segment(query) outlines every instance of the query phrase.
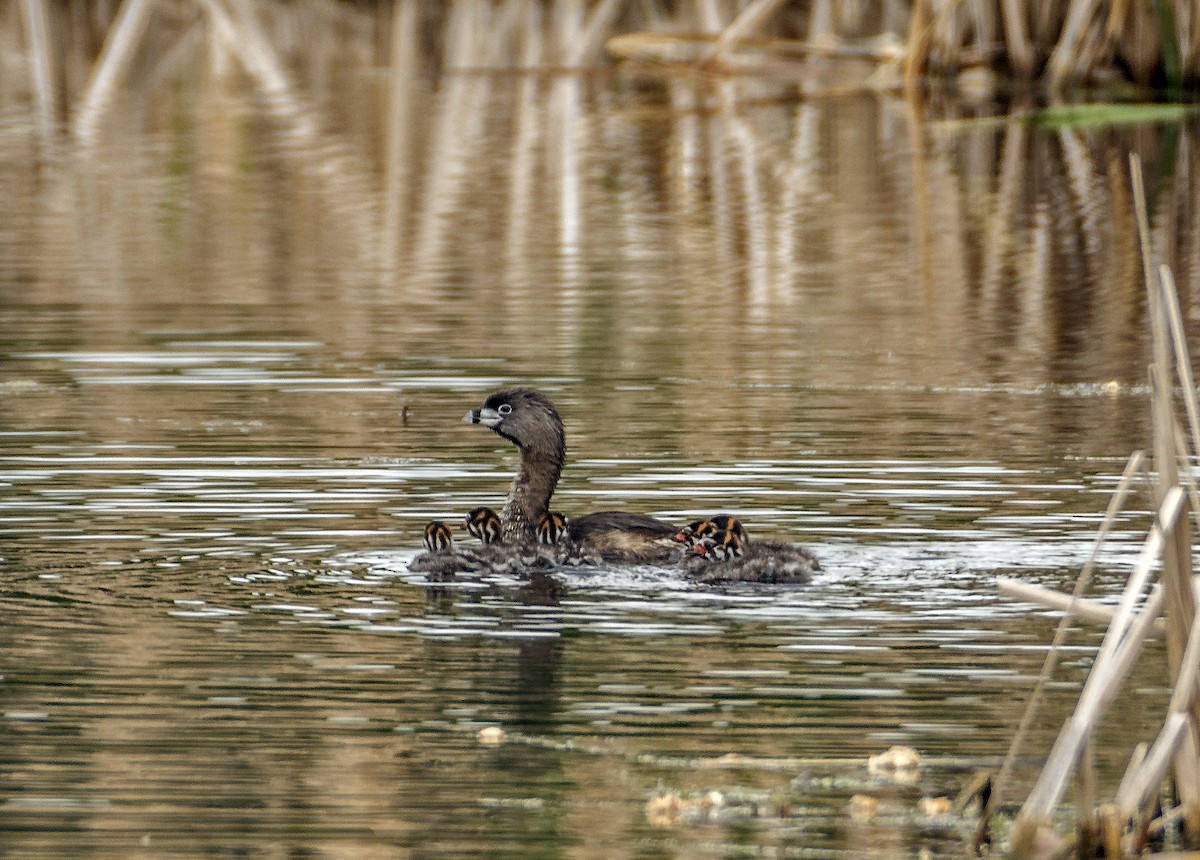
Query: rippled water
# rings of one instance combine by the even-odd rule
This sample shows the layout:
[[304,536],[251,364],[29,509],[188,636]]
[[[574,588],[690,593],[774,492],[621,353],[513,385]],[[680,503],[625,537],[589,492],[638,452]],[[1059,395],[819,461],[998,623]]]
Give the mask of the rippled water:
[[[704,378],[625,387],[526,374],[508,366],[420,360],[393,367],[293,332],[266,341],[256,312],[218,310],[210,330],[164,331],[135,322],[106,345],[64,350],[69,316],[54,307],[7,308],[6,431],[0,439],[7,647],[3,668],[7,838],[22,856],[265,851],[284,845],[335,856],[374,849],[429,856],[557,854],[571,844],[624,846],[615,853],[728,856],[753,847],[888,857],[922,848],[957,857],[966,826],[914,812],[920,794],[955,794],[972,771],[1003,754],[1051,630],[1052,618],[996,596],[993,579],[1000,572],[1058,586],[1084,558],[1121,461],[1113,454],[1024,450],[1016,441],[992,458],[974,452],[975,436],[943,415],[992,408],[1076,411],[1081,424],[1128,406],[1097,390],[887,390],[893,406],[871,407],[872,389],[775,387],[761,400],[771,421],[726,412]],[[581,454],[572,458],[558,505],[569,511],[617,504],[682,520],[713,509],[736,510],[759,532],[808,542],[827,568],[810,587],[697,587],[675,571],[649,568],[575,571],[534,583],[498,578],[434,586],[407,572],[422,522],[502,498],[514,457],[496,438],[457,419],[496,384],[525,379],[556,395]],[[889,788],[865,775],[864,757],[901,742],[932,760],[918,787]],[[1069,651],[1057,713],[1085,672],[1094,632]],[[693,804],[663,825],[645,806],[663,788]],[[883,808],[870,823],[845,818],[850,795],[881,792]],[[1132,559],[1135,521],[1103,556],[1113,570]],[[906,420],[907,456],[873,441]],[[510,734],[502,746],[480,745],[477,730],[495,724]],[[1125,731],[1152,726],[1161,692]],[[172,310],[193,326],[213,309]],[[669,415],[675,434],[659,437],[653,415]],[[725,799],[715,811],[699,801],[715,790]],[[701,425],[699,446],[686,442],[691,424]]]
[[[0,824],[4,856],[805,857],[961,856],[971,820],[919,814],[918,797],[957,793],[973,772],[1004,754],[1055,623],[1054,615],[998,596],[998,574],[1064,588],[1083,561],[1126,456],[1145,439],[1145,339],[1130,247],[1074,241],[1124,217],[1121,196],[1101,194],[1106,173],[1055,172],[1067,141],[1020,128],[1023,167],[983,155],[1012,145],[1013,129],[978,128],[954,151],[906,152],[896,105],[862,98],[810,106],[769,100],[743,115],[702,118],[616,86],[566,104],[597,137],[577,140],[580,230],[567,236],[561,206],[529,207],[514,225],[511,189],[486,180],[517,171],[506,113],[521,81],[484,79],[497,99],[468,143],[481,160],[448,166],[425,209],[405,211],[420,252],[389,269],[359,251],[381,240],[316,189],[313,167],[261,129],[245,132],[243,162],[204,150],[212,130],[129,129],[86,158],[40,161],[27,118],[8,116],[1,141],[12,175],[42,164],[3,204],[15,225],[0,235],[0,630]],[[826,568],[809,587],[698,587],[670,568],[594,569],[523,581],[496,577],[434,585],[407,571],[424,522],[502,500],[516,459],[504,441],[459,419],[491,390],[518,381],[546,390],[567,419],[570,456],[555,504],[569,514],[620,506],[682,521],[719,510],[738,512],[754,533],[806,542]],[[1151,666],[1099,746],[1105,775],[1121,772],[1130,741],[1151,736],[1166,698]],[[1029,751],[1035,764],[1084,677],[1098,633],[1076,635]],[[1114,594],[1147,526],[1141,500],[1102,553],[1098,591]],[[869,777],[864,759],[896,743],[916,747],[928,761],[915,787]],[[969,228],[948,239],[953,207],[966,224],[1010,217],[1013,231],[995,242]],[[923,238],[907,218],[922,180],[939,228]],[[758,172],[778,178],[791,197],[751,183],[726,200],[719,184]],[[870,821],[847,816],[853,794],[881,799]],[[1024,194],[976,192],[1015,177]],[[682,803],[668,814],[648,803],[664,792]],[[487,726],[504,728],[504,744],[480,742]],[[655,183],[695,183],[687,199]],[[1094,152],[1125,142],[1097,131]],[[687,160],[695,139],[711,149],[705,159]],[[1184,301],[1195,291],[1184,255]],[[198,149],[173,162],[180,141]]]

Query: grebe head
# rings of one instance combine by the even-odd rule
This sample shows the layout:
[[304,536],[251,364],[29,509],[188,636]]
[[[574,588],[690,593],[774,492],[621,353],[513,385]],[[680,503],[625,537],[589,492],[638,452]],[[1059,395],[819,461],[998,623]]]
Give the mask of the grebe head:
[[443,553],[451,551],[453,540],[451,531],[445,523],[440,521],[432,521],[425,526],[422,543],[430,553]]
[[464,525],[469,534],[477,538],[484,544],[500,543],[502,536],[502,526],[500,518],[496,512],[490,507],[482,506],[473,509],[469,512],[465,520]]
[[735,516],[727,514],[718,514],[706,520],[697,520],[687,525],[674,536],[676,540],[688,546],[694,546],[707,537],[725,531],[729,531],[735,534],[743,544],[748,542],[748,536],[743,526]]
[[546,545],[555,545],[565,535],[567,528],[567,518],[559,512],[546,512],[540,516],[535,524],[535,533],[539,544]]
[[733,529],[723,529],[707,534],[694,544],[693,548],[696,553],[716,562],[724,561],[739,557],[743,554],[745,547],[745,541],[742,535]]
[[564,442],[565,432],[561,418],[552,403],[539,393],[527,388],[515,388],[494,393],[489,396],[482,407],[468,411],[463,419],[465,423],[484,425],[510,441],[523,451],[546,453],[557,453],[560,459],[564,452]]

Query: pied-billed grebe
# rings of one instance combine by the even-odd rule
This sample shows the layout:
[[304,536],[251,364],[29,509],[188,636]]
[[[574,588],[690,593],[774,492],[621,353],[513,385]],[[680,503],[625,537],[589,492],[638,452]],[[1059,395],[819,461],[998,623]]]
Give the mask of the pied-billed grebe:
[[438,580],[448,578],[458,572],[471,569],[472,560],[454,549],[451,529],[442,521],[432,521],[424,527],[422,542],[426,551],[413,559],[409,566],[409,570],[427,573],[429,579]]
[[453,542],[451,530],[443,521],[432,521],[424,527],[422,542],[425,549],[431,553],[442,553],[451,551]]
[[559,512],[546,512],[540,516],[535,524],[535,531],[537,542],[541,545],[556,545],[566,536],[568,525],[567,517]]
[[697,520],[690,523],[678,532],[675,536],[675,540],[684,544],[688,547],[692,547],[705,538],[718,532],[727,530],[733,532],[743,543],[748,542],[749,537],[741,523],[735,516],[727,514],[719,514],[705,520]]
[[[516,445],[520,452],[520,465],[501,514],[504,539],[519,542],[536,541],[535,523],[546,512],[563,467],[566,451],[564,426],[558,412],[548,399],[531,389],[514,388],[490,394],[482,407],[469,411],[464,418],[465,423],[484,425]],[[567,536],[580,552],[605,561],[652,562],[678,558],[680,547],[674,536],[680,531],[672,524],[642,514],[603,510],[572,519],[567,525]]]
[[444,522],[434,521],[425,526],[422,542],[427,551],[416,556],[409,564],[409,571],[426,573],[430,580],[448,580],[461,573],[474,574],[492,573],[518,576],[555,567],[561,561],[554,547],[543,547],[536,544],[515,544],[496,542],[484,543],[477,547],[455,548],[449,527]]
[[479,539],[482,544],[490,544],[502,542],[502,526],[500,518],[491,507],[481,506],[469,511],[464,523],[465,528],[470,535]]
[[820,570],[820,564],[814,555],[804,547],[786,542],[757,540],[752,543],[732,528],[709,532],[693,546],[694,556],[685,562],[686,568],[704,582],[808,583],[814,572]]

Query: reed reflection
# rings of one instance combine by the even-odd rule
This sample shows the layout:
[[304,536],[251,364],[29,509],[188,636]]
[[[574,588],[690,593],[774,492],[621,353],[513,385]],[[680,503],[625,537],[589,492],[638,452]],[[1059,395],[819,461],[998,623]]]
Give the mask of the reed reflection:
[[[22,848],[81,854],[109,832],[115,854],[149,834],[151,846],[197,847],[177,822],[200,820],[212,851],[418,852],[440,839],[463,855],[538,842],[608,857],[612,844],[707,851],[714,829],[653,830],[643,804],[664,778],[698,791],[754,784],[807,803],[785,775],[680,768],[677,761],[732,753],[865,756],[898,731],[981,756],[1001,747],[1049,623],[991,597],[995,570],[1021,566],[1054,583],[1086,544],[1112,459],[1143,443],[1144,309],[1123,164],[1133,149],[1158,177],[1152,232],[1193,316],[1198,287],[1197,125],[1049,129],[995,119],[1005,104],[933,98],[918,106],[827,63],[816,81],[806,60],[776,74],[724,75],[657,62],[599,62],[611,3],[575,4],[566,20],[531,2],[365,5],[228,2],[121,5],[127,15],[149,15],[136,50],[111,54],[111,91],[91,90],[101,39],[72,38],[37,87],[0,74],[0,392],[5,594],[12,657],[3,667],[10,768],[29,806],[5,805]],[[567,414],[572,460],[560,496],[583,511],[618,502],[645,511],[751,510],[765,530],[824,540],[831,575],[805,594],[698,591],[658,579],[431,590],[398,574],[429,517],[501,499],[511,470],[457,423],[481,393],[518,380],[553,392]],[[877,844],[883,857],[917,844],[911,829],[842,823],[847,797],[821,795],[822,824],[781,816],[722,825],[721,839],[792,848]],[[537,742],[481,751],[472,730],[480,721],[538,730]],[[13,3],[0,10],[0,55],[24,57],[24,24]],[[23,3],[45,15],[39,30],[73,34],[72,4]],[[724,4],[694,4],[704,30],[730,24]],[[65,817],[58,798],[111,803]],[[601,752],[554,744],[601,735]],[[1158,711],[1135,702],[1130,723]]]

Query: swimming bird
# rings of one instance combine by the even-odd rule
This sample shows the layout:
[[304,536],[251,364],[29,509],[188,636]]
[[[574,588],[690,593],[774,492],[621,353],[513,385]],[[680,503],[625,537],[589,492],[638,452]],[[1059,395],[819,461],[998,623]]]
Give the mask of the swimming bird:
[[693,546],[694,556],[685,560],[685,568],[703,582],[807,583],[821,567],[815,555],[800,545],[775,540],[755,540],[752,544],[731,528],[708,533]]
[[743,543],[748,542],[749,537],[741,523],[735,516],[727,514],[719,514],[705,520],[696,520],[681,529],[675,536],[675,540],[684,544],[689,547],[693,547],[704,538],[720,531],[729,530],[735,533]]
[[426,551],[413,558],[409,565],[409,571],[426,573],[429,580],[444,581],[453,579],[459,574],[498,574],[522,576],[538,571],[545,571],[558,565],[560,560],[555,547],[543,547],[536,544],[513,544],[497,542],[486,542],[476,547],[455,548],[450,528],[442,521],[433,521],[425,526],[422,541]]
[[452,533],[447,525],[441,521],[432,521],[424,527],[422,542],[426,551],[413,558],[409,565],[410,571],[424,572],[430,580],[442,581],[453,578],[456,573],[476,569],[475,565],[470,556],[454,549]]
[[432,521],[425,526],[422,541],[425,548],[431,553],[444,553],[452,550],[453,540],[451,531],[445,523],[440,521]]
[[555,545],[566,536],[568,521],[564,514],[557,512],[546,512],[540,516],[535,524],[535,531],[537,542],[541,545]]
[[[562,472],[566,454],[565,431],[559,412],[546,397],[528,388],[512,388],[491,394],[481,407],[469,411],[464,417],[464,423],[483,425],[514,444],[520,452],[520,465],[500,515],[505,541],[532,542],[537,539],[535,524],[548,510],[549,503]],[[678,558],[680,546],[674,538],[679,529],[670,523],[641,514],[619,511],[600,511],[571,519],[567,525],[567,538],[585,555],[607,561],[644,562],[665,561]]]
[[500,518],[492,508],[484,506],[480,506],[469,511],[465,520],[464,525],[468,533],[477,538],[484,544],[500,543],[502,539],[502,526]]

